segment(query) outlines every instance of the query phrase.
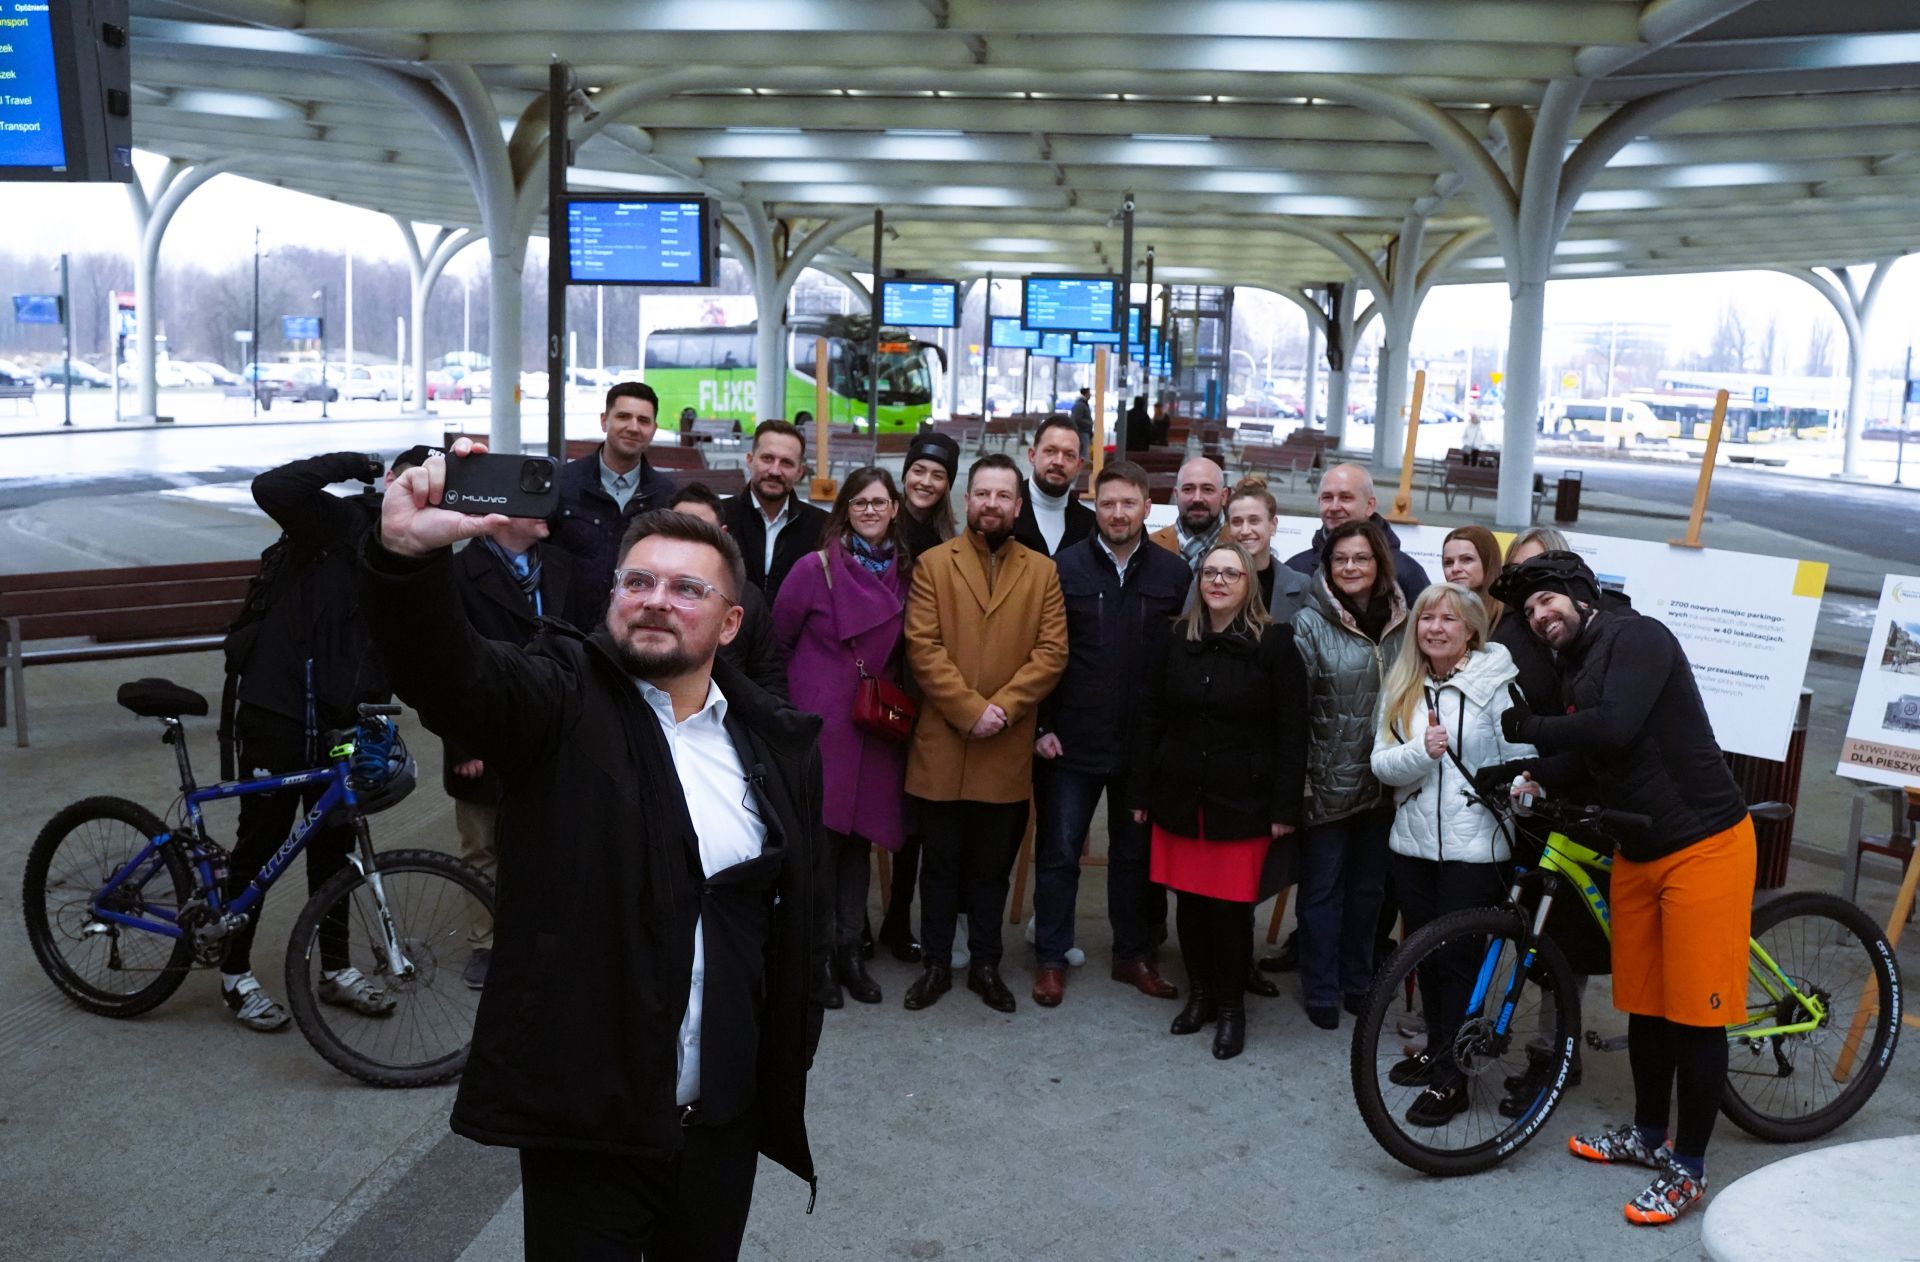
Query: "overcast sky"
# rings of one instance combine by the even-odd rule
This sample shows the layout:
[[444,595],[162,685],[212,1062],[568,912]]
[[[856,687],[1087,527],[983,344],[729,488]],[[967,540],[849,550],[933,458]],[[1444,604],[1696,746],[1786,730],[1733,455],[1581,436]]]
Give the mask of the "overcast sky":
[[[1806,285],[1772,272],[1558,281],[1549,286],[1548,323],[1660,320],[1674,325],[1674,358],[1710,338],[1722,304],[1733,303],[1764,324],[1764,313],[1777,313],[1788,364],[1796,366],[1810,320],[1831,317],[1827,303]],[[225,174],[210,181],[187,199],[170,226],[164,248],[167,257],[213,262],[250,255],[253,227],[260,227],[265,248],[284,241],[371,257],[404,257],[398,230],[387,216]],[[134,228],[126,189],[114,185],[0,184],[0,222],[35,225],[24,239],[51,252],[98,249],[118,241],[131,251]],[[1472,340],[1487,343],[1504,340],[1508,301],[1503,284],[1447,285],[1436,289],[1422,310],[1414,349],[1430,339],[1446,345]],[[1882,291],[1869,358],[1876,365],[1897,365],[1920,329],[1920,264],[1909,260],[1896,266]],[[456,258],[449,269],[459,274],[485,265],[485,250],[471,248]],[[164,162],[155,155],[138,153],[135,167],[149,180]],[[1836,367],[1844,368],[1844,339],[1836,340]]]

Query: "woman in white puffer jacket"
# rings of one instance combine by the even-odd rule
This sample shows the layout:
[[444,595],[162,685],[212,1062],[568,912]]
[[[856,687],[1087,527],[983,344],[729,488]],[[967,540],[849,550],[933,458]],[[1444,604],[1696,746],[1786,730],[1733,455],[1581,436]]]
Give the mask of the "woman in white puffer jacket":
[[[1466,908],[1498,904],[1503,899],[1510,846],[1499,820],[1470,797],[1471,775],[1486,766],[1535,755],[1534,747],[1505,740],[1499,716],[1513,702],[1508,689],[1518,672],[1506,648],[1488,642],[1488,617],[1480,597],[1462,585],[1441,582],[1423,590],[1408,618],[1409,632],[1382,689],[1371,767],[1376,779],[1393,789],[1397,809],[1390,835],[1390,870],[1408,936],[1439,915]],[[1468,1106],[1465,1078],[1448,1058],[1458,1018],[1474,980],[1475,959],[1463,949],[1420,975],[1429,1050],[1394,1065],[1388,1076],[1398,1085],[1427,1087],[1406,1112],[1410,1125],[1441,1127]]]

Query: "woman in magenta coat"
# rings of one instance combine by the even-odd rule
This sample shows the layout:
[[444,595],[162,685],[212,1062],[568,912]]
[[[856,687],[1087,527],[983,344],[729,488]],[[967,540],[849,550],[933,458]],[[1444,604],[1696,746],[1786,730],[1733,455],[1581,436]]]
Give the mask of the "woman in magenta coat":
[[796,563],[781,587],[773,609],[774,633],[786,660],[791,703],[823,718],[819,741],[824,777],[823,817],[835,851],[836,883],[832,1006],[839,1006],[839,985],[861,1003],[880,1003],[881,990],[866,971],[859,949],[868,893],[870,845],[896,851],[902,843],[906,745],[854,726],[853,711],[861,671],[897,686],[903,682],[903,614],[910,583],[911,556],[900,526],[901,497],[889,472],[868,466],[847,476],[822,532],[823,549]]

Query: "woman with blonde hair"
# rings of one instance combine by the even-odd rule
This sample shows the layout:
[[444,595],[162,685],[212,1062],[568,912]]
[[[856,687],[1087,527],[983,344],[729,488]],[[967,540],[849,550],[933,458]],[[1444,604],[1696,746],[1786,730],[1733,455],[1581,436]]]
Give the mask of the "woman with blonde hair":
[[[1507,688],[1517,674],[1506,648],[1488,641],[1488,617],[1479,596],[1463,584],[1444,582],[1430,586],[1417,598],[1409,617],[1410,627],[1383,685],[1371,761],[1372,774],[1393,790],[1397,809],[1389,836],[1389,868],[1408,935],[1447,912],[1501,902],[1511,845],[1500,820],[1472,797],[1472,776],[1482,767],[1536,755],[1533,746],[1507,741],[1499,718],[1513,703]],[[1428,1049],[1393,1066],[1388,1075],[1396,1085],[1425,1087],[1405,1115],[1412,1126],[1441,1127],[1469,1106],[1468,1084],[1448,1055],[1474,979],[1475,958],[1465,950],[1449,952],[1434,969],[1421,969],[1420,986]]]
[[1307,679],[1291,630],[1266,615],[1248,553],[1236,543],[1220,542],[1201,558],[1186,610],[1175,623],[1136,728],[1128,795],[1136,822],[1151,823],[1151,881],[1178,891],[1177,929],[1189,977],[1188,1001],[1170,1031],[1183,1036],[1218,1021],[1211,1053],[1220,1060],[1239,1056],[1245,1040],[1244,986],[1252,963],[1253,908],[1269,847],[1300,824],[1306,759]]

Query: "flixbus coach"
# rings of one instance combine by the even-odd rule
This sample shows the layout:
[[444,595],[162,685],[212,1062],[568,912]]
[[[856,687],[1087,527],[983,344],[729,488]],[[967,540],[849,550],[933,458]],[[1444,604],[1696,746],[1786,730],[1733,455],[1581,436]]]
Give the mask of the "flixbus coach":
[[[752,324],[717,327],[662,328],[648,334],[645,344],[644,377],[661,397],[661,428],[676,429],[681,408],[694,407],[701,419],[737,420],[747,432],[768,415],[791,417],[796,410],[815,411],[816,344],[819,338],[827,339],[829,420],[865,425],[869,393],[868,320],[863,316],[798,317],[788,323],[788,371],[784,404],[763,412],[756,398],[756,327]],[[881,328],[877,361],[879,384],[879,432],[916,432],[932,416],[936,377],[947,368],[942,350],[900,329]]]

